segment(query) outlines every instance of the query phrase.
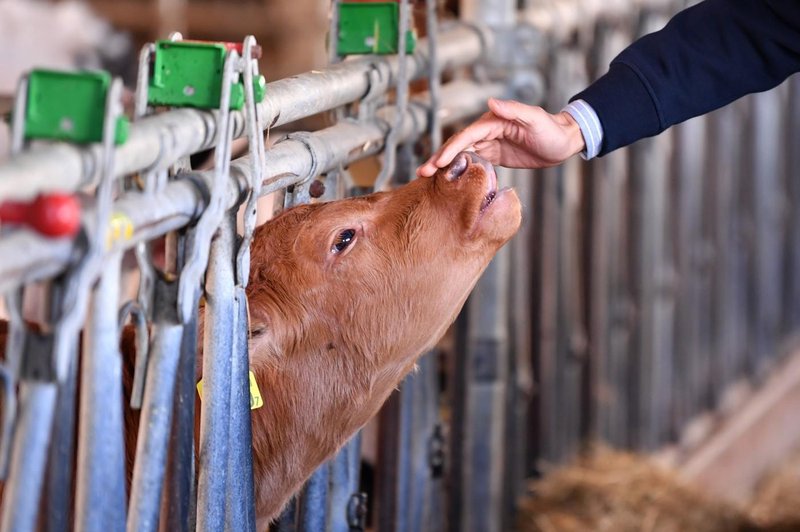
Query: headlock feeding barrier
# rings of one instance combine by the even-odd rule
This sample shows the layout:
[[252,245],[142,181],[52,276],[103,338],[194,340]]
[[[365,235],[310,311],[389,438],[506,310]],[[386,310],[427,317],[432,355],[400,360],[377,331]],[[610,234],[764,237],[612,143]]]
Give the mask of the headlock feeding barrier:
[[[260,48],[251,36],[236,44],[195,42],[176,34],[142,49],[133,120],[122,117],[121,83],[106,74],[33,71],[20,82],[13,117],[11,158],[0,165],[0,287],[10,317],[3,376],[0,470],[4,477],[1,529],[11,531],[46,530],[254,530],[246,288],[258,197],[282,191],[285,207],[357,193],[346,168],[360,158],[383,155],[376,191],[410,179],[423,151],[441,144],[443,129],[462,126],[482,112],[489,97],[508,97],[556,110],[588,82],[604,73],[611,59],[636,37],[657,29],[687,2],[616,0],[462,1],[459,20],[437,21],[436,1],[426,1],[427,37],[418,40],[410,30],[410,4],[403,0],[396,4],[332,4],[330,67],[265,84],[258,70]],[[727,391],[740,380],[762,381],[800,325],[800,185],[792,174],[800,165],[800,81],[793,79],[771,92],[755,95],[587,164],[577,158],[545,171],[499,169],[499,179],[516,187],[527,211],[521,232],[490,264],[457,322],[453,346],[428,354],[380,412],[375,468],[362,465],[360,435],[316,472],[273,528],[286,531],[365,530],[368,521],[379,530],[509,530],[525,477],[539,473],[539,463],[565,460],[590,438],[648,451],[677,440],[690,419],[723,406]],[[119,331],[128,321],[136,326],[137,356],[131,404],[142,416],[130,491],[126,489]],[[264,148],[264,132],[328,111],[336,123],[318,131],[293,131]],[[134,249],[141,283],[135,301],[123,301],[119,290],[123,253]],[[46,293],[48,323],[41,329],[26,324],[21,310],[27,291]],[[197,461],[194,454],[197,334],[204,335],[203,392]],[[193,170],[189,156],[215,147],[213,170]],[[166,238],[166,269],[159,273],[153,260],[155,242]],[[249,140],[249,153],[231,162],[231,141],[242,136]],[[412,93],[409,82],[426,78],[427,92]],[[198,332],[198,303],[206,294],[203,330]],[[236,212],[244,204],[242,228],[237,233]],[[51,104],[70,100],[68,112]],[[365,495],[365,471],[374,481]],[[324,180],[324,194],[311,186]]]

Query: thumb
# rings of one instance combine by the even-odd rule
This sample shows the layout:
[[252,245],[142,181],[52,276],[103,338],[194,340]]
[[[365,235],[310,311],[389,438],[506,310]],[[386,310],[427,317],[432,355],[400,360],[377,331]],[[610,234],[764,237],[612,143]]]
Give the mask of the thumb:
[[497,116],[503,119],[511,121],[518,121],[526,124],[530,122],[535,108],[531,106],[524,104],[514,100],[501,100],[490,97],[488,104],[491,111]]

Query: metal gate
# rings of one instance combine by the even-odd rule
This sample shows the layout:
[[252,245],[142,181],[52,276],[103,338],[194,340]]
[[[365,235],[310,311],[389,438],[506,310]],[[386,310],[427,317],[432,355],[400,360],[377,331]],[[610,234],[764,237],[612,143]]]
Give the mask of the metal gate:
[[[439,145],[442,128],[458,127],[478,116],[489,97],[511,97],[554,110],[599,74],[633,37],[658,29],[685,2],[557,0],[523,2],[476,0],[460,4],[461,19],[436,23],[435,2],[427,2],[428,36],[406,55],[409,3],[401,0],[398,53],[342,59],[332,50],[330,67],[260,86],[254,38],[219,51],[218,105],[176,108],[176,100],[199,97],[194,91],[156,96],[147,90],[153,54],[183,48],[179,34],[143,49],[135,115],[126,139],[119,103],[120,82],[107,79],[103,88],[97,138],[35,144],[24,120],[14,119],[14,156],[0,167],[0,201],[70,203],[57,193],[89,192],[93,200],[80,206],[80,224],[47,237],[37,225],[0,232],[0,289],[11,317],[3,376],[0,472],[5,476],[1,530],[119,530],[255,529],[248,385],[246,288],[257,198],[281,191],[285,206],[362,192],[351,184],[346,167],[357,160],[382,153],[384,164],[376,188],[402,184],[420,161],[418,141],[424,137]],[[742,379],[762,380],[800,324],[800,188],[793,172],[800,164],[800,81],[793,79],[772,92],[754,96],[589,163],[576,159],[544,171],[500,170],[499,180],[515,185],[527,212],[520,234],[493,260],[456,323],[453,347],[427,354],[380,414],[374,488],[364,494],[360,435],[317,471],[273,528],[284,531],[361,530],[509,530],[525,476],[539,473],[541,463],[562,461],[594,437],[625,447],[651,450],[675,440],[692,417],[721,407],[731,386]],[[121,323],[135,323],[138,358],[131,396],[141,418],[131,493],[125,487],[120,340]],[[336,124],[317,131],[295,131],[263,150],[263,131],[330,111]],[[195,355],[198,333],[204,336],[203,397],[197,471],[194,453]],[[123,253],[134,249],[142,281],[136,301],[122,301],[119,290]],[[33,289],[47,294],[48,314],[44,328],[32,328],[22,319],[22,302]],[[215,170],[193,171],[188,156],[215,146]],[[243,136],[250,140],[249,154],[230,162],[231,141]],[[155,271],[154,246],[165,239],[164,272]],[[409,80],[428,79],[428,91],[409,95]],[[20,86],[20,96],[41,85],[34,72]],[[205,298],[204,330],[198,331],[197,306]],[[18,97],[15,117],[23,117],[30,102]],[[237,232],[236,211],[245,204],[243,230]],[[63,134],[73,135],[76,124],[59,124]],[[311,184],[324,180],[324,194]]]

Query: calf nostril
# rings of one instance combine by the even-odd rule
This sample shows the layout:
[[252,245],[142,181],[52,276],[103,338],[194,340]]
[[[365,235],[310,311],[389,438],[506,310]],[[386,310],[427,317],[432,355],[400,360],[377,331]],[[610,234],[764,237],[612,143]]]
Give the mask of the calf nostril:
[[453,181],[461,177],[467,169],[469,162],[469,156],[465,153],[460,153],[450,165],[445,172],[445,178],[449,181]]

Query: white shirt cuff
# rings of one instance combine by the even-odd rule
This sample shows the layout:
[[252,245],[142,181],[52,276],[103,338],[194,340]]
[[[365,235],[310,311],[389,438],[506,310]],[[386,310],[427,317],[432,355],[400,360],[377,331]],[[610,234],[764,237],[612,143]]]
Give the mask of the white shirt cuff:
[[563,110],[570,114],[579,125],[586,146],[585,150],[581,152],[581,156],[587,160],[591,159],[597,156],[602,146],[603,130],[599,119],[593,108],[583,100],[578,99],[565,106]]

